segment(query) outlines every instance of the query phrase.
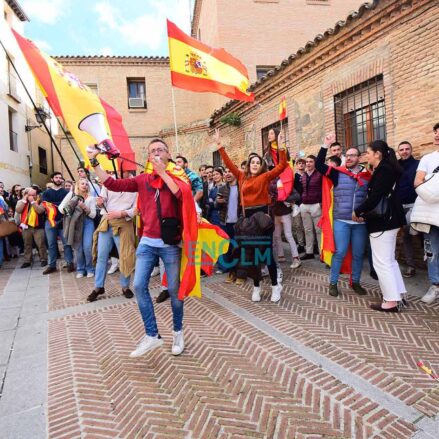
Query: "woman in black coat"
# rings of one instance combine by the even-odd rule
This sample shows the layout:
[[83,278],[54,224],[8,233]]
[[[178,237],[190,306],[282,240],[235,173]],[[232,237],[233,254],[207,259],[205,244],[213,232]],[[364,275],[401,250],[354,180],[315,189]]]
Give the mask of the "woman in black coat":
[[[368,186],[367,199],[353,212],[353,220],[361,222],[365,220],[370,239],[374,266],[377,273],[380,286],[383,296],[383,302],[371,305],[372,309],[385,312],[399,312],[402,296],[406,290],[398,263],[395,258],[396,239],[399,230],[406,222],[402,205],[394,189],[402,171],[397,161],[394,150],[388,146],[386,142],[378,140],[371,143],[367,150],[367,161],[374,169],[373,174]],[[373,211],[384,197],[389,197],[388,208],[384,217],[375,218],[371,217]]]

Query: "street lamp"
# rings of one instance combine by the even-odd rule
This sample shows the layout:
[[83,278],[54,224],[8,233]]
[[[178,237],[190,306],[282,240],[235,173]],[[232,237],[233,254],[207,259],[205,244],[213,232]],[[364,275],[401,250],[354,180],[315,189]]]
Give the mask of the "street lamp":
[[28,132],[34,129],[34,128],[38,128],[40,127],[44,124],[46,120],[51,118],[51,117],[50,113],[47,113],[44,108],[40,107],[37,107],[34,114],[35,114],[35,118],[38,124],[39,125],[26,125],[25,127],[25,131]]

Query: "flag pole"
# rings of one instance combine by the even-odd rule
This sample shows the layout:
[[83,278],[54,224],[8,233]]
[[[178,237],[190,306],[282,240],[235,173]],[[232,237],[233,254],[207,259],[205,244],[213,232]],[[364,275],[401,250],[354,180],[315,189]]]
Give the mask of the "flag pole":
[[176,109],[174,92],[174,88],[171,84],[172,103],[173,113],[174,124],[175,138],[176,152],[179,153],[179,144],[177,128],[176,113]]

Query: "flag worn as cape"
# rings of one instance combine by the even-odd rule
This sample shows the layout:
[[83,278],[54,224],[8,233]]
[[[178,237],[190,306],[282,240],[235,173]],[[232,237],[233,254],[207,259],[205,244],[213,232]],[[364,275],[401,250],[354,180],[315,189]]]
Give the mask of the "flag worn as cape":
[[167,19],[168,40],[169,44],[171,79],[173,86],[196,92],[211,92],[220,94],[232,99],[250,102],[254,102],[254,94],[247,91],[250,84],[247,69],[242,63],[223,49],[214,49],[187,35],[172,22]]
[[[334,203],[333,192],[334,186],[332,180],[327,176],[323,176],[322,183],[322,215],[318,225],[321,229],[321,242],[320,257],[323,262],[330,266],[332,265],[332,258],[336,250],[336,246],[334,238],[333,225],[333,211]],[[370,180],[371,176],[370,171],[363,171],[357,174],[354,174],[344,166],[342,167],[334,167],[336,170],[356,179],[360,187]],[[352,258],[351,247],[350,245],[348,251],[343,261],[340,273],[352,275]],[[329,168],[328,171],[333,168]]]
[[[134,153],[131,148],[127,134],[122,124],[122,118],[118,112],[94,93],[73,74],[64,69],[62,65],[36,47],[33,42],[23,37],[12,29],[13,34],[30,68],[35,79],[54,114],[62,119],[78,145],[87,167],[89,167],[89,161],[86,151],[87,146],[97,143],[96,139],[89,134],[79,129],[78,125],[85,117],[98,112],[104,116],[107,134],[119,148],[122,157],[134,160]],[[100,159],[101,166],[107,170],[113,170],[112,164],[104,154]],[[125,170],[136,170],[135,165],[125,161],[123,166]],[[122,159],[118,159],[119,166]]]
[[[190,181],[183,169],[169,161],[166,170],[178,186],[182,194],[181,208],[183,228],[182,239],[182,253],[180,271],[180,286],[177,297],[181,300],[188,296],[192,296],[201,297],[200,276],[200,270],[204,267],[206,272],[211,273],[213,265],[221,254],[227,252],[229,243],[229,236],[218,227],[208,223],[208,222],[198,225],[194,199],[193,199]],[[144,172],[149,173],[154,173],[152,164],[148,162]],[[138,224],[137,230],[141,229]]]
[[[291,159],[288,163],[289,164],[285,169],[279,176],[277,183],[277,201],[285,201],[289,196],[292,192],[294,184],[294,167]],[[279,163],[278,152],[278,146],[276,141],[271,143],[270,153],[274,163],[276,167]]]

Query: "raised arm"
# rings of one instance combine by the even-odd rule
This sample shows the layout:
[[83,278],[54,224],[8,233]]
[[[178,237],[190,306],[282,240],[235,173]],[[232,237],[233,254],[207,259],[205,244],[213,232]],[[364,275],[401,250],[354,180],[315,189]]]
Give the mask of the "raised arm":
[[235,177],[239,180],[240,175],[242,175],[242,171],[233,163],[227,154],[225,150],[223,145],[221,143],[219,131],[220,130],[216,129],[213,138],[215,142],[216,148],[215,150],[219,152],[222,158],[226,165],[226,166]]

